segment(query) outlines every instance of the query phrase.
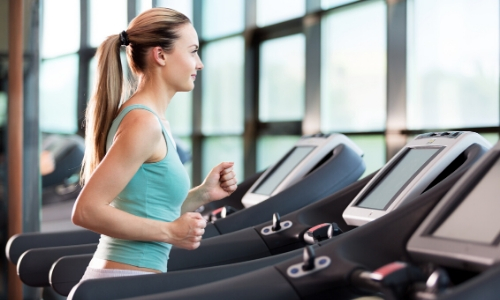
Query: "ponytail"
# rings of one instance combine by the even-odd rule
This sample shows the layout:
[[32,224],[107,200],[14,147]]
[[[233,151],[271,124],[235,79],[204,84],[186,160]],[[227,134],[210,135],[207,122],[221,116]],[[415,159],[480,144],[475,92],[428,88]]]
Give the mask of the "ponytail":
[[85,125],[86,149],[83,161],[81,176],[81,185],[85,183],[104,157],[106,149],[106,144],[107,134],[111,126],[112,121],[116,116],[122,101],[123,79],[123,73],[120,58],[120,49],[121,43],[119,35],[111,35],[97,49],[96,57],[98,61],[97,66],[97,77],[95,91],[88,104],[85,117]]

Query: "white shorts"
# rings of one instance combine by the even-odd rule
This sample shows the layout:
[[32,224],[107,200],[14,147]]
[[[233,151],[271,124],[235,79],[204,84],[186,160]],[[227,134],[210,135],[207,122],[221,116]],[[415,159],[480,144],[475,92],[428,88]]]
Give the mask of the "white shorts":
[[98,269],[90,267],[87,267],[86,271],[81,280],[81,281],[91,279],[103,278],[118,277],[132,276],[141,275],[155,274],[155,272],[151,272],[131,270],[111,269]]

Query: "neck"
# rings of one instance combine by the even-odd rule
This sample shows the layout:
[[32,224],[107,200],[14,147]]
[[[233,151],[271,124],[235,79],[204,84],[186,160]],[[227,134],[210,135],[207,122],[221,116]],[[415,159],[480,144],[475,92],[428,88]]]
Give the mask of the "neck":
[[134,95],[130,100],[135,103],[140,103],[145,105],[149,107],[155,111],[159,116],[164,116],[169,105],[171,100],[175,94],[175,91],[171,89],[166,85],[162,82],[161,82],[153,76],[152,77],[141,75],[138,79],[137,89]]

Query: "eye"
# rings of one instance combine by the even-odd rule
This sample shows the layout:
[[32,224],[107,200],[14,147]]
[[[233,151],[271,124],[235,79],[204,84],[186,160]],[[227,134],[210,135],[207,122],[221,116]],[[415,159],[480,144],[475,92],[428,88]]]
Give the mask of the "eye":
[[190,53],[193,53],[194,54],[198,52],[198,49],[195,49],[195,50]]

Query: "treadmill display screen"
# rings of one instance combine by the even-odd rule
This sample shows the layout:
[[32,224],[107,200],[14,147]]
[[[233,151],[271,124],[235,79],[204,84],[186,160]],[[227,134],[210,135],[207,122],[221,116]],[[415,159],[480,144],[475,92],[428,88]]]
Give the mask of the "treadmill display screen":
[[490,244],[494,244],[497,239],[500,232],[500,219],[498,215],[500,211],[500,159],[498,159],[481,180],[438,228],[434,231],[433,236],[458,240]]
[[313,146],[299,146],[291,150],[291,151],[283,161],[281,161],[259,185],[252,193],[266,195],[270,196],[275,189],[296,166],[316,147]]
[[411,148],[383,178],[377,184],[356,206],[364,208],[383,210],[395,199],[398,194],[405,186],[426,164],[441,148]]

